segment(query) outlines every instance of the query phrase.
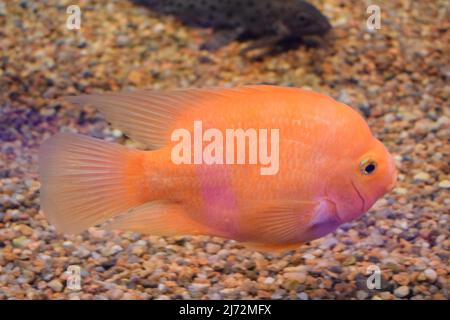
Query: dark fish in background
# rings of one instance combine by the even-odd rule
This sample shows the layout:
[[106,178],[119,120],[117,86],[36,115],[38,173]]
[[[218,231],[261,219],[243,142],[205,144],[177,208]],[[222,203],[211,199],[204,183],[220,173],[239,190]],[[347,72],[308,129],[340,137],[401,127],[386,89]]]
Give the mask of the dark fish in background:
[[132,0],[136,3],[144,5],[161,14],[174,16],[187,25],[200,27],[213,28],[216,32],[211,39],[202,45],[202,49],[216,50],[235,40],[258,39],[243,51],[249,51],[257,48],[268,47],[287,42],[299,42],[304,36],[315,35],[321,36],[327,33],[331,28],[329,21],[317,8],[307,2],[299,0]]

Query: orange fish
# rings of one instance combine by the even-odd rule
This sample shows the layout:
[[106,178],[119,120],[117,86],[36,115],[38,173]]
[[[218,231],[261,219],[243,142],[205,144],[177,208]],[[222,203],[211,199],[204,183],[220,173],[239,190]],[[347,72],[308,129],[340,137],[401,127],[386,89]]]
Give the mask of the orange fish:
[[[98,108],[112,124],[133,139],[147,146],[151,151],[135,150],[116,144],[74,134],[58,134],[45,142],[39,152],[42,209],[47,218],[60,231],[73,234],[107,221],[106,228],[133,231],[162,236],[185,235],[211,235],[239,241],[252,248],[271,251],[282,251],[297,247],[300,243],[321,237],[333,231],[341,224],[358,218],[372,206],[376,200],[392,188],[397,176],[393,159],[381,142],[374,137],[364,119],[350,107],[321,94],[299,89],[269,86],[249,86],[231,89],[191,89],[162,92],[152,91],[141,91],[67,97],[68,101],[81,105],[89,104]],[[203,130],[214,129],[224,133],[228,129],[277,129],[279,133],[278,150],[279,163],[275,173],[268,175],[261,174],[261,165],[246,162],[239,164],[217,163],[177,164],[173,161],[174,140],[173,132],[180,127],[195,135],[194,124],[201,120]],[[188,145],[194,149],[199,146],[195,139]],[[209,142],[202,140],[199,145],[206,148]],[[246,159],[251,156],[248,148]],[[272,140],[271,150],[276,147]]]

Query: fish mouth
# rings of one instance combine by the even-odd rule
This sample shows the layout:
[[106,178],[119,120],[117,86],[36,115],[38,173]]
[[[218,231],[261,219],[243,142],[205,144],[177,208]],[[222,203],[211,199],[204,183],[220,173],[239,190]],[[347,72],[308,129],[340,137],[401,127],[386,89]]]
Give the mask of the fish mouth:
[[397,181],[398,176],[398,172],[395,168],[394,170],[393,177],[391,182],[388,186],[387,188],[387,192],[391,191],[394,187]]
[[317,31],[316,29],[316,34],[323,37],[330,33],[331,33],[332,27],[332,26],[327,20],[326,22],[322,23],[318,29]]
[[365,212],[365,207],[366,207],[364,198],[361,193],[356,186],[352,180],[350,180],[350,182],[352,186],[357,194],[361,201],[361,212]]
[[321,27],[322,35],[327,33],[332,29],[332,25],[327,21],[323,22],[325,23],[322,23]]

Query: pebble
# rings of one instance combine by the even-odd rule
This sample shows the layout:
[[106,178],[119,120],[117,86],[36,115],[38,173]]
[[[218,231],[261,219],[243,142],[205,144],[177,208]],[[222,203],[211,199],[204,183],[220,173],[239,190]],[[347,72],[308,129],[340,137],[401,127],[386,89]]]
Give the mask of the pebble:
[[123,249],[120,245],[113,245],[113,246],[105,251],[105,255],[107,256],[111,256],[116,254],[124,250]]
[[48,287],[52,289],[53,291],[57,292],[61,292],[63,289],[63,283],[62,285],[61,281],[54,279],[56,280],[53,280],[48,283]]
[[188,288],[189,291],[197,292],[198,291],[202,291],[208,288],[209,288],[209,284],[204,284],[196,283],[192,283]]
[[303,273],[302,273],[286,272],[288,273],[284,273],[284,278],[290,280],[296,281],[300,283],[304,283],[306,281],[307,277],[307,275]]
[[211,254],[215,254],[220,251],[222,247],[220,245],[212,243],[208,243],[207,245],[206,243],[206,251]]
[[83,259],[89,257],[91,254],[91,252],[83,246],[79,246],[77,250],[73,252],[73,255]]
[[445,189],[450,189],[450,180],[442,180],[444,181],[440,181],[438,185],[440,188]]
[[338,244],[338,240],[334,237],[330,236],[326,238],[325,239],[322,243],[321,247],[324,247],[325,249],[329,249],[337,245]]
[[115,289],[111,289],[106,292],[106,295],[109,299],[114,300],[119,300],[123,297],[124,293],[123,290],[122,290],[118,288],[113,288]]
[[[140,257],[141,256],[148,251],[147,250],[145,247],[141,246],[136,246],[132,249],[131,253],[135,255]],[[120,252],[119,250],[118,252]]]
[[124,47],[128,45],[129,43],[129,37],[128,37],[124,35],[120,35],[119,37],[118,35],[116,42],[118,47]]
[[63,243],[63,247],[68,250],[73,250],[75,248],[73,242],[69,241],[64,241]]
[[114,129],[112,132],[113,137],[118,138],[122,137],[123,135],[122,131],[118,130],[119,129]]
[[430,180],[430,175],[428,173],[424,172],[420,172],[415,175],[414,176],[414,180],[416,181],[425,182]]
[[28,237],[32,235],[33,233],[33,229],[26,225],[21,224],[21,225],[18,226],[18,229],[23,235]]
[[356,293],[356,295],[357,299],[362,300],[364,300],[368,298],[369,296],[368,292],[367,292],[363,290],[358,290]]
[[432,269],[426,269],[424,272],[424,274],[429,281],[431,282],[435,282],[437,278],[437,272]]
[[303,255],[303,258],[306,260],[314,260],[316,257],[312,254],[308,254],[310,253]]
[[353,256],[351,256],[346,259],[345,260],[343,263],[344,266],[348,266],[352,265],[356,263],[356,258]]
[[400,273],[393,276],[393,280],[397,283],[403,286],[407,286],[410,282],[410,275],[409,277],[408,273]]
[[300,273],[295,273],[287,272],[289,273],[284,273],[284,278],[285,280],[282,286],[288,290],[295,290],[302,284],[306,282],[307,278],[306,274]]
[[408,193],[408,190],[405,188],[399,187],[395,187],[393,191],[397,194],[402,195],[404,195]]
[[29,242],[28,238],[24,236],[21,236],[12,240],[12,245],[16,248],[21,248],[25,247],[28,242]]
[[307,300],[309,299],[308,294],[304,292],[299,292],[297,296],[298,296],[299,300]]
[[0,16],[5,16],[7,15],[7,11],[5,3],[2,1],[0,1]]
[[408,286],[400,286],[394,290],[394,295],[399,298],[403,298],[409,295],[410,290]]

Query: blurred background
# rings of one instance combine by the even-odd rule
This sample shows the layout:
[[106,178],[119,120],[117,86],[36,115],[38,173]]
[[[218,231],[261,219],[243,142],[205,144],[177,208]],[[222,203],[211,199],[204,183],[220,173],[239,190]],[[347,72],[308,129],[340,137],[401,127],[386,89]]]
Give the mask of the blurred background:
[[[67,30],[67,9],[74,1],[52,1],[0,0],[0,299],[335,299],[448,299],[450,183],[449,153],[450,33],[448,1],[409,1],[405,0],[375,1],[345,0],[311,1],[329,20],[333,28],[318,46],[302,45],[262,56],[244,55],[240,52],[252,42],[233,41],[215,51],[200,50],[202,44],[214,34],[211,29],[187,26],[174,17],[153,11],[132,1],[77,1],[81,11],[80,30]],[[121,132],[109,127],[102,116],[91,108],[79,109],[60,102],[57,98],[67,95],[134,88],[167,89],[191,87],[230,86],[261,83],[309,88],[331,96],[359,110],[367,120],[372,130],[395,156],[400,175],[396,188],[382,199],[362,218],[342,226],[333,234],[303,245],[297,250],[278,255],[248,251],[235,242],[209,237],[156,237],[130,233],[114,234],[94,227],[78,236],[57,235],[39,210],[39,187],[36,152],[42,141],[59,131],[78,132],[105,139],[133,145]],[[367,30],[367,7],[375,3],[381,10],[381,24],[378,30]],[[67,288],[68,267],[72,265],[79,266],[81,273],[81,291]],[[366,283],[369,266],[376,266],[381,272],[381,288],[374,290],[368,289]]]

